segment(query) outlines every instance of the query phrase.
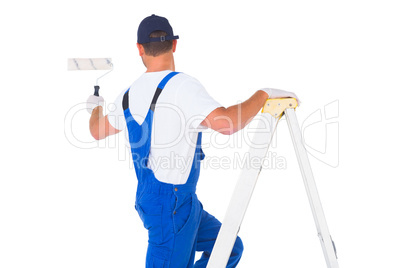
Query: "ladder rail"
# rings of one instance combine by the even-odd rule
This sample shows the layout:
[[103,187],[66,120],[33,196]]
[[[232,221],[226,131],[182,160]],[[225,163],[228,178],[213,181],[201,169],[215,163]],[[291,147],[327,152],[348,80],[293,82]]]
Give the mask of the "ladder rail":
[[328,268],[339,268],[338,264],[334,244],[331,238],[318,192],[311,167],[307,153],[302,138],[301,132],[294,109],[286,109],[285,112],[286,119],[292,139],[299,165],[307,194],[314,219],[326,262]]
[[[226,267],[228,261],[239,231],[240,227],[248,206],[259,175],[262,167],[251,166],[248,168],[244,168],[241,172],[230,201],[220,230],[208,263],[206,268],[222,268]],[[260,130],[267,129],[266,125],[270,120],[270,126],[275,126],[275,128],[271,128],[269,132],[256,132],[252,140],[249,152],[250,157],[257,157],[261,159],[261,164],[267,153],[279,119],[274,119],[268,114],[262,114],[262,119],[259,121],[257,129]],[[268,144],[262,148],[253,145],[265,144]]]

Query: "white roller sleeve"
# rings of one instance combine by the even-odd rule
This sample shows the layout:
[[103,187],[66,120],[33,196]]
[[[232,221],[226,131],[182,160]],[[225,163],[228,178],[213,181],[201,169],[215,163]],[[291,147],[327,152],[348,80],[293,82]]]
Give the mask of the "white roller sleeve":
[[69,58],[68,61],[68,69],[69,71],[76,70],[111,70],[113,66],[111,58]]

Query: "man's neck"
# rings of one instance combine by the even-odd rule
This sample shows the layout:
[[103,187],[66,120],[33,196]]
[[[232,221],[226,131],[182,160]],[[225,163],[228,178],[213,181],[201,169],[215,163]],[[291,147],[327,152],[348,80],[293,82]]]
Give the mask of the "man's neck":
[[156,57],[148,56],[144,57],[143,61],[147,68],[147,72],[157,72],[167,70],[175,71],[175,66],[174,62],[173,53],[167,53]]

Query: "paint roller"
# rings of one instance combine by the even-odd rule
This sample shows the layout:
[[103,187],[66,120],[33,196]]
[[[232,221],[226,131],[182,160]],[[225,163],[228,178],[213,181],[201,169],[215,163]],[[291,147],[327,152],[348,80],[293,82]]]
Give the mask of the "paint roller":
[[95,96],[99,96],[99,90],[100,88],[98,84],[99,79],[103,77],[109,73],[113,70],[113,66],[111,58],[69,58],[68,61],[68,71],[94,70],[109,70],[101,76],[96,79],[96,83],[94,87],[94,94]]

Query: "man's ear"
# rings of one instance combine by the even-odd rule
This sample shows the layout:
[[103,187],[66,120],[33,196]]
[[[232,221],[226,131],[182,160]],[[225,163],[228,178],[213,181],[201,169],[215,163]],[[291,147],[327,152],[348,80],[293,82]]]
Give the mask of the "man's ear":
[[172,40],[172,46],[173,44],[172,49],[174,53],[176,50],[177,42],[176,38],[175,40]]
[[137,43],[137,47],[139,52],[139,56],[143,56],[145,53],[144,48],[141,44]]

